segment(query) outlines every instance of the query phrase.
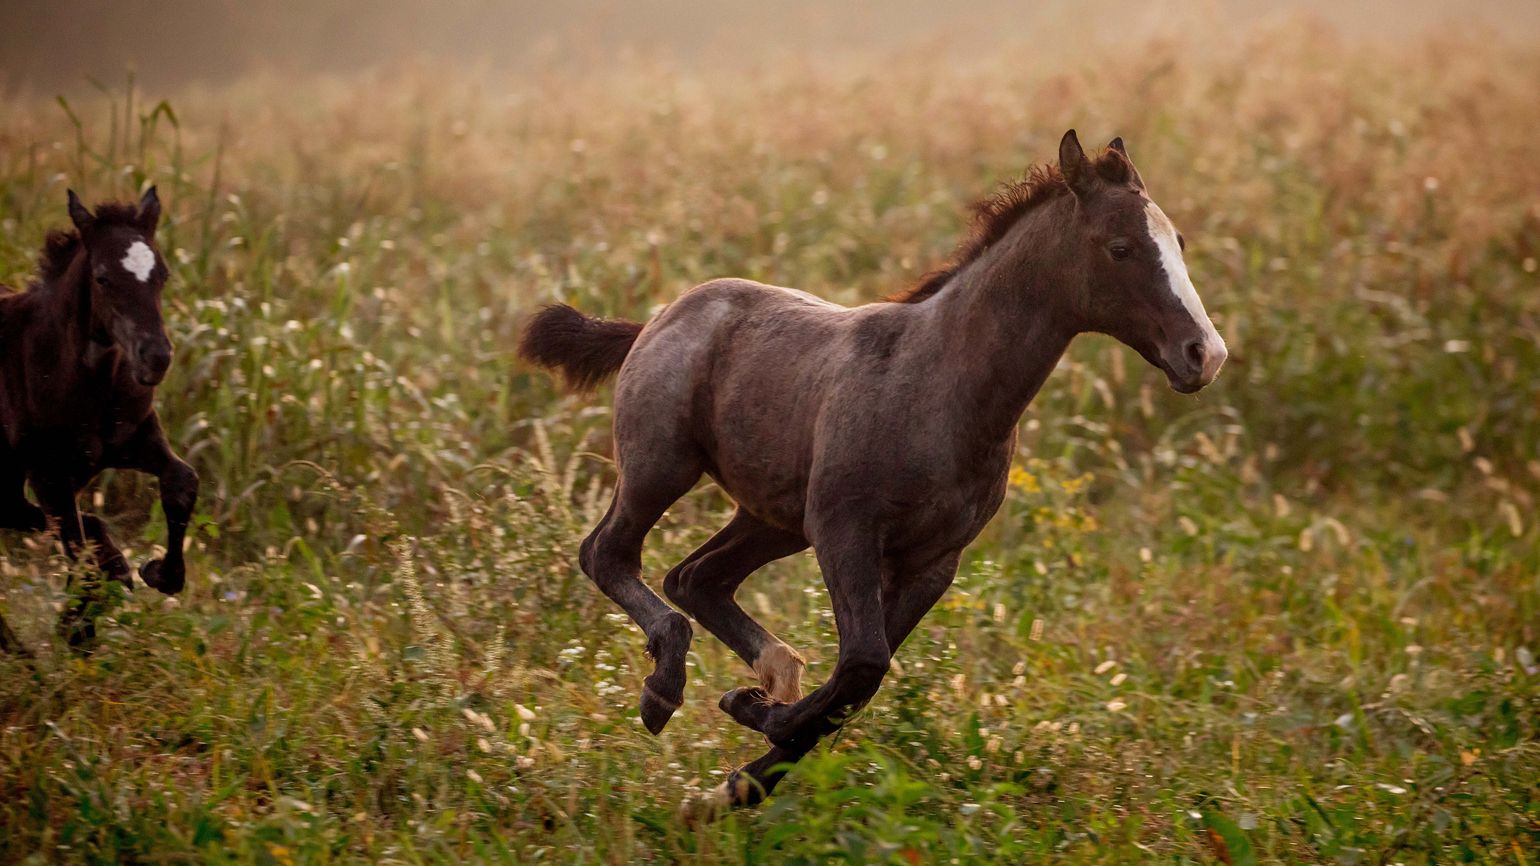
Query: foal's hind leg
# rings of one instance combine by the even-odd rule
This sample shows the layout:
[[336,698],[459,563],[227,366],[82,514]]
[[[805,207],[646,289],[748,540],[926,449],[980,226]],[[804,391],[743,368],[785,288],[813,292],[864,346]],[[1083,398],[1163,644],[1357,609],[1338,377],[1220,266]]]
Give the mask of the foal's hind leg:
[[690,489],[701,474],[693,455],[673,461],[662,455],[643,462],[637,471],[623,465],[613,502],[599,524],[580,547],[580,565],[604,594],[621,606],[642,629],[648,638],[647,649],[655,661],[655,670],[645,679],[640,702],[641,719],[651,733],[659,733],[682,702],[685,679],[685,658],[693,632],[686,618],[671,608],[640,580],[640,556],[645,536],[667,507]]
[[[68,478],[55,476],[32,477],[31,482],[43,511],[54,525],[67,556],[74,561],[79,561],[86,539],[83,521],[75,499],[76,488]],[[95,639],[95,608],[101,605],[101,586],[94,574],[72,602],[67,605],[57,625],[57,631],[73,647],[81,649],[90,645]]]
[[121,551],[110,536],[103,521],[94,514],[84,513],[80,517],[85,538],[95,547],[95,559],[98,566],[109,578],[124,585],[127,589],[132,589],[132,573]]
[[[25,499],[23,481],[13,473],[7,472],[0,490],[0,528],[28,532],[42,531],[46,527],[46,519],[42,510]],[[31,658],[32,654],[1,617],[0,620],[0,652]]]
[[774,699],[789,703],[801,697],[800,677],[805,664],[800,655],[757,623],[734,600],[734,592],[751,573],[768,563],[806,549],[808,543],[800,534],[787,532],[764,523],[740,508],[726,526],[666,575],[664,593],[751,666],[765,691]]

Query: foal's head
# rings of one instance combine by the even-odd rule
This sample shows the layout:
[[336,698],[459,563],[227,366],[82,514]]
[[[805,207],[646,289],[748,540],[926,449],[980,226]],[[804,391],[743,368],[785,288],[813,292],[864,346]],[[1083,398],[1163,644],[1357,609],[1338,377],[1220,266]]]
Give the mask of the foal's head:
[[1075,200],[1074,219],[1078,231],[1067,233],[1078,247],[1074,255],[1084,263],[1085,282],[1081,298],[1086,330],[1108,333],[1138,351],[1148,362],[1164,371],[1173,390],[1192,394],[1212,382],[1227,357],[1227,347],[1210,320],[1188,274],[1183,258],[1185,240],[1149,195],[1120,138],[1114,139],[1102,159],[1090,162],[1072,129],[1061,139],[1059,169]]
[[164,378],[171,361],[172,346],[164,328],[160,304],[161,292],[169,272],[155,245],[154,237],[162,209],[155,188],[151,187],[135,206],[103,205],[93,215],[71,190],[68,194],[68,212],[78,232],[86,259],[86,277],[89,281],[90,339],[99,346],[116,347],[126,360],[130,373],[139,384],[152,388]]

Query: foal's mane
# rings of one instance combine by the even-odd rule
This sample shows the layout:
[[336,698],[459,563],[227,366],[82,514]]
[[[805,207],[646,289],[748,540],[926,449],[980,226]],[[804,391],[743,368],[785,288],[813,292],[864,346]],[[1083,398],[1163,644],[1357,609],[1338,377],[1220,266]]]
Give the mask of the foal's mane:
[[[1041,204],[1067,194],[1069,190],[1058,163],[1032,165],[1022,179],[1004,184],[993,194],[973,204],[970,209],[973,215],[970,232],[955,250],[948,264],[923,276],[919,282],[909,288],[888,296],[885,301],[899,303],[918,303],[936,294],[955,276],[1001,239],[1028,213]],[[1133,166],[1124,154],[1109,147],[1091,159],[1093,169],[1100,178],[1113,183],[1128,183],[1136,176]]]
[[[77,254],[81,244],[79,233],[73,229],[56,229],[48,232],[43,248],[38,260],[38,276],[32,285],[33,289],[49,285],[63,275]],[[118,202],[100,203],[94,212],[96,226],[133,225],[137,223],[138,213],[136,205]]]

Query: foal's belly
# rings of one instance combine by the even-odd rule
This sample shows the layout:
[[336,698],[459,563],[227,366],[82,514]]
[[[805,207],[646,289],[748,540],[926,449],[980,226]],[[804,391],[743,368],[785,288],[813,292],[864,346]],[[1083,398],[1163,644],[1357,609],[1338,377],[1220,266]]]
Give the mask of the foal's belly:
[[86,484],[103,470],[107,453],[106,446],[101,437],[80,434],[67,430],[43,430],[21,440],[12,455],[22,473],[29,478],[44,473],[52,477],[67,479],[78,488]]
[[707,449],[708,473],[740,507],[762,521],[783,530],[804,533],[809,461],[805,456],[811,451],[811,438],[796,430],[794,420],[787,417],[784,424],[776,425],[768,419],[753,419],[741,414],[714,431],[713,442]]
[[729,480],[713,469],[709,474],[739,507],[761,521],[784,531],[803,534],[805,522],[805,488],[800,490],[792,486],[776,489],[753,483],[744,483],[742,479]]

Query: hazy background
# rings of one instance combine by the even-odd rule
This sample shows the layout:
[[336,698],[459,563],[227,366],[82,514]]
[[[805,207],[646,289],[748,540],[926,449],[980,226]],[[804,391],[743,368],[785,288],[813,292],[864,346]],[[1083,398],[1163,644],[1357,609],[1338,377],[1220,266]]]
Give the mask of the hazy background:
[[255,71],[342,72],[410,59],[445,61],[486,68],[603,65],[620,53],[727,71],[765,60],[825,63],[917,46],[958,57],[1015,43],[1036,54],[1067,54],[1200,29],[1215,48],[1225,47],[1231,35],[1263,20],[1306,13],[1356,38],[1395,38],[1432,29],[1479,27],[1518,40],[1540,35],[1540,4],[1529,0],[1470,0],[1457,4],[1429,0],[1372,0],[1368,2],[1224,0],[1130,4],[1055,0],[1031,4],[978,0],[964,4],[898,0],[868,2],[656,0],[644,3],[592,0],[557,3],[460,0],[430,3],[369,0],[166,0],[152,4],[108,1],[8,0],[0,6],[0,85],[13,90],[71,91],[89,86],[88,78],[114,82],[129,68],[151,89],[199,81],[217,82]]

